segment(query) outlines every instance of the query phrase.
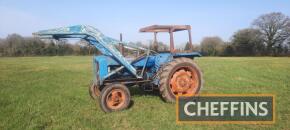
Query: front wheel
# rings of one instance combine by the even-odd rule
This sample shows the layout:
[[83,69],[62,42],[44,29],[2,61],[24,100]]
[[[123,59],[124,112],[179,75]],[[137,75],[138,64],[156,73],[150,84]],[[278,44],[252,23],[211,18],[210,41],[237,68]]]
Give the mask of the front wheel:
[[130,93],[127,87],[122,84],[114,84],[106,86],[102,89],[99,101],[101,109],[105,112],[109,112],[118,111],[126,109],[129,105],[130,101]]
[[167,64],[161,69],[159,74],[160,82],[159,90],[162,97],[165,101],[170,102],[175,102],[176,98],[176,96],[193,95],[198,94],[203,84],[202,73],[198,67],[193,61],[192,59],[186,58],[177,58]]

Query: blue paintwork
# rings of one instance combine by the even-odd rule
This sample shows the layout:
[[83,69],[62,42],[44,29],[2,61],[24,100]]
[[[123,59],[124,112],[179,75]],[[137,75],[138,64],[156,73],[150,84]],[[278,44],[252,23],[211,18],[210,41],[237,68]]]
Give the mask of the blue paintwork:
[[142,68],[145,64],[146,64],[146,68],[147,67],[151,67],[154,66],[155,62],[155,56],[151,55],[148,57],[147,64],[146,63],[146,58],[147,57],[144,57],[138,60],[133,62],[134,63],[130,63],[135,67]]
[[[53,29],[40,31],[33,34],[42,38],[52,38],[56,39],[63,38],[79,38],[83,39],[87,41],[92,45],[96,47],[103,55],[95,56],[93,57],[93,61],[94,79],[98,76],[99,77],[98,84],[102,85],[104,80],[108,79],[125,77],[129,77],[142,78],[146,77],[150,79],[152,84],[158,85],[159,79],[155,78],[151,78],[155,75],[162,65],[171,61],[175,58],[183,57],[192,58],[201,56],[198,52],[186,53],[173,53],[165,52],[154,54],[148,55],[150,56],[145,56],[137,60],[130,62],[123,57],[120,52],[116,49],[114,45],[121,43],[125,46],[136,49],[146,50],[146,49],[128,44],[103,35],[99,30],[90,26],[81,25],[73,26]],[[112,73],[114,69],[123,66],[126,68],[115,73]],[[137,74],[137,70],[142,70],[144,66],[145,68],[144,76]],[[99,68],[96,72],[96,64],[98,64]]]
[[94,62],[97,63],[98,63],[100,70],[99,68],[99,72],[98,74],[100,78],[100,81],[106,80],[103,78],[109,73],[108,70],[109,65],[118,65],[118,63],[110,57],[108,56],[101,55],[99,56],[95,56],[94,58]]
[[196,52],[193,52],[189,53],[176,53],[172,56],[175,58],[182,57],[191,58],[191,59],[195,57],[201,57],[202,55],[200,53]]

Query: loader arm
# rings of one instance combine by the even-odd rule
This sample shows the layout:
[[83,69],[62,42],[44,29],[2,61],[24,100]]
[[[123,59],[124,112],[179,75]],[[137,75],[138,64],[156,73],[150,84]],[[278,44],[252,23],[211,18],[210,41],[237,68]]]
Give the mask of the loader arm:
[[115,45],[120,43],[127,47],[139,49],[143,50],[147,50],[145,48],[137,47],[114,39],[106,36],[103,34],[97,29],[91,26],[83,25],[78,25],[74,26],[64,27],[54,29],[44,30],[34,33],[32,34],[41,38],[50,38],[57,39],[57,40],[61,38],[78,38],[83,39],[87,41],[92,45],[96,47],[103,55],[106,55],[111,56],[122,65],[117,71],[121,70],[121,69],[125,68],[133,75],[137,78],[141,78],[142,77],[138,76],[136,70],[123,56],[114,46]]

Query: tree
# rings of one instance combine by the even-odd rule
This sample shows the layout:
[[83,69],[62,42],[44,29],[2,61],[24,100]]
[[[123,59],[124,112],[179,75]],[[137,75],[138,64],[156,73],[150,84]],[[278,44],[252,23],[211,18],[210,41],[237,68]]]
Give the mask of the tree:
[[279,12],[275,12],[271,13],[262,15],[255,20],[254,19],[253,26],[257,29],[259,29],[262,33],[263,39],[266,44],[266,46],[268,54],[271,54],[275,52],[275,49],[281,47],[283,43],[290,35],[290,21],[289,17]]
[[32,56],[41,55],[45,55],[45,43],[38,38],[32,37],[25,37],[24,40],[24,47],[22,48],[24,51],[24,56]]
[[151,50],[158,51],[168,51],[169,50],[169,46],[165,44],[162,42],[157,42],[157,46],[154,46],[154,45],[153,41],[149,41],[149,47]]
[[224,47],[223,54],[221,55],[226,56],[234,56],[235,54],[234,48],[232,44],[225,44]]
[[45,49],[45,53],[46,55],[53,56],[57,55],[57,47],[54,42],[50,41]]
[[62,56],[63,55],[71,55],[73,51],[73,50],[70,44],[69,44],[67,39],[60,39],[57,43],[57,48],[58,46],[57,53],[57,54]]
[[233,36],[232,39],[232,45],[235,51],[236,55],[243,56],[249,56],[259,54],[263,53],[262,52],[264,47],[262,39],[262,35],[260,31],[256,29],[255,29],[248,28],[237,31]]
[[10,34],[12,35],[8,35],[5,39],[0,39],[0,56],[40,56],[47,55],[51,56],[60,55],[87,55],[91,54],[98,53],[98,51],[96,51],[95,47],[91,47],[83,40],[82,40],[78,43],[83,43],[81,44],[70,44],[67,39],[62,39],[54,43],[53,40],[40,40],[39,38],[33,37],[23,37],[17,34]]
[[0,56],[4,56],[6,54],[4,53],[5,47],[5,40],[0,38]]
[[201,48],[199,44],[193,44],[192,47],[192,51],[200,52],[198,51],[202,50],[199,48]]
[[184,48],[185,51],[192,51],[192,45],[188,42],[187,42]]
[[222,39],[218,37],[207,37],[203,38],[203,39],[201,43],[201,51],[203,55],[216,56],[221,54],[222,53],[223,45],[224,43]]
[[8,35],[6,39],[6,52],[8,56],[22,56],[24,53],[22,48],[24,47],[24,38],[21,36],[17,34],[10,34],[12,35]]

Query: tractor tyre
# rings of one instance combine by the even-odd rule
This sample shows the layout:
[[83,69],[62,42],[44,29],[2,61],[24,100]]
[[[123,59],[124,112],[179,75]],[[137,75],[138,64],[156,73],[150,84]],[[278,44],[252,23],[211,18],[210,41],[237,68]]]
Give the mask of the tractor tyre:
[[102,89],[101,94],[99,99],[99,103],[101,108],[104,112],[110,112],[123,110],[127,108],[129,108],[128,107],[130,103],[130,93],[128,89],[125,85],[121,84],[113,84],[106,86]]
[[164,65],[159,71],[159,90],[162,97],[166,102],[175,102],[176,100],[176,96],[183,96],[188,95],[192,96],[198,94],[201,89],[203,85],[202,73],[198,66],[194,63],[193,59],[185,58],[177,58],[172,61]]
[[89,85],[89,93],[91,98],[95,100],[100,96],[100,91],[98,86],[93,82]]

